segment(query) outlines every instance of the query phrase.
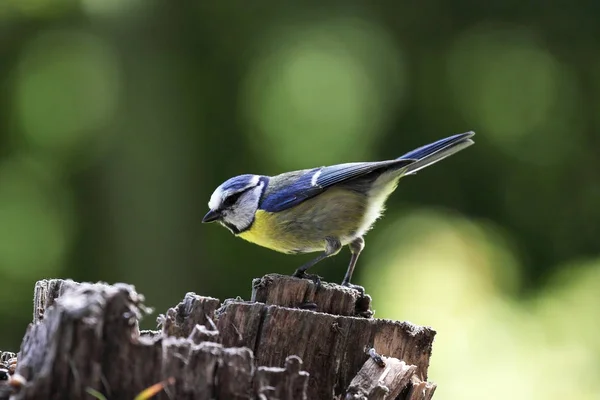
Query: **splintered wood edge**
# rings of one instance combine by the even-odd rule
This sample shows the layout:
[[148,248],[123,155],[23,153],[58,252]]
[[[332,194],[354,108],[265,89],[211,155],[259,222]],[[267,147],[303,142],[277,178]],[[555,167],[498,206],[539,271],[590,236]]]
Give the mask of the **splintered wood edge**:
[[352,380],[348,388],[348,394],[357,398],[363,397],[370,398],[378,392],[386,392],[386,398],[395,399],[409,383],[416,370],[416,366],[412,365],[408,365],[404,362],[396,358],[382,357],[384,364],[383,366],[377,364],[373,359],[369,358],[363,365],[357,374]]
[[[309,375],[310,374],[302,369],[302,360],[297,356],[287,356],[284,368],[276,367],[270,367],[258,366],[256,373],[256,381],[262,389],[258,393],[259,397],[262,395],[268,398],[284,398],[286,394],[280,390],[286,390],[291,399],[300,399],[305,398],[307,390]],[[282,380],[285,384],[280,384]]]
[[408,400],[431,400],[438,385],[432,382],[425,382],[420,379],[415,375],[413,375],[409,386],[407,392],[405,399]]
[[404,400],[430,400],[435,392],[436,384],[429,382],[424,382],[420,380],[416,374],[416,366],[407,364],[399,359],[391,357],[380,356],[381,359],[379,363],[372,358],[368,359],[350,383],[346,396],[346,400],[380,398]]
[[57,298],[61,296],[66,290],[77,287],[79,283],[72,280],[54,279],[44,279],[36,282],[34,289],[34,297],[33,322],[36,323],[40,322],[44,317],[46,310],[52,306]]
[[252,283],[252,290],[251,301],[286,307],[306,309],[335,315],[372,317],[373,312],[370,308],[371,297],[362,293],[356,289],[322,281],[319,285],[309,279],[302,279],[290,276],[278,274],[268,274],[262,277],[254,279]]
[[215,311],[221,306],[220,300],[215,298],[198,295],[192,292],[188,292],[184,297],[185,298],[174,307],[169,308],[165,314],[161,314],[157,317],[157,321],[165,336],[188,337],[193,331],[198,324],[204,326],[209,330],[216,330],[213,320]]

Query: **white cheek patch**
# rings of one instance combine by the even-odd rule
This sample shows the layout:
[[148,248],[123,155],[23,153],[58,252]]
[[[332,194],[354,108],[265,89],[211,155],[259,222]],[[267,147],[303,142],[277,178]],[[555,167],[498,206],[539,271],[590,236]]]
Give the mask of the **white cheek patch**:
[[242,195],[236,204],[236,206],[224,212],[224,220],[229,223],[235,226],[238,230],[242,231],[248,228],[253,222],[263,188],[264,184],[262,183],[258,185],[258,186]]

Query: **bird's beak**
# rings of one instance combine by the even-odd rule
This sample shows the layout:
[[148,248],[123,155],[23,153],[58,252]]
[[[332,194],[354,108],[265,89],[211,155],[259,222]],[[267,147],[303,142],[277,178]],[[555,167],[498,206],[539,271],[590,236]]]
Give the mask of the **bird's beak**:
[[220,213],[216,211],[211,210],[203,217],[202,222],[203,223],[208,223],[213,222],[217,220],[221,217]]

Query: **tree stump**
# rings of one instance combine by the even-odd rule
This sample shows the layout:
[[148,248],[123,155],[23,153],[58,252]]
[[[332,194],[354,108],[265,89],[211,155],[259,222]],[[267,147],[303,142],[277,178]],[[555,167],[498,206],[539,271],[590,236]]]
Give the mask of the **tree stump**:
[[[435,331],[404,322],[371,318],[370,297],[355,290],[328,283],[317,285],[309,280],[272,274],[253,281],[251,300],[229,299],[222,303],[217,299],[187,293],[181,302],[158,317],[160,331],[139,331],[138,320],[150,311],[144,305],[144,299],[132,286],[124,284],[84,283],[56,279],[40,281],[35,285],[33,322],[28,328],[20,349],[15,372],[9,380],[17,390],[10,399],[91,399],[90,390],[101,393],[108,399],[132,399],[144,389],[163,381],[163,387],[155,399],[395,399],[420,400],[432,399],[436,385],[426,381]],[[8,387],[0,381],[0,399],[7,398],[2,389]]]

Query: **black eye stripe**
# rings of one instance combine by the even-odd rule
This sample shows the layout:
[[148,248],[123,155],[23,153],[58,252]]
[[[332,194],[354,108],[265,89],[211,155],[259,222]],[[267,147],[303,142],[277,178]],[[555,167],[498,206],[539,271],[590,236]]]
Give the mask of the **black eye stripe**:
[[226,206],[230,206],[236,203],[236,202],[241,196],[245,191],[244,191],[233,194],[225,199],[224,198],[223,205]]

